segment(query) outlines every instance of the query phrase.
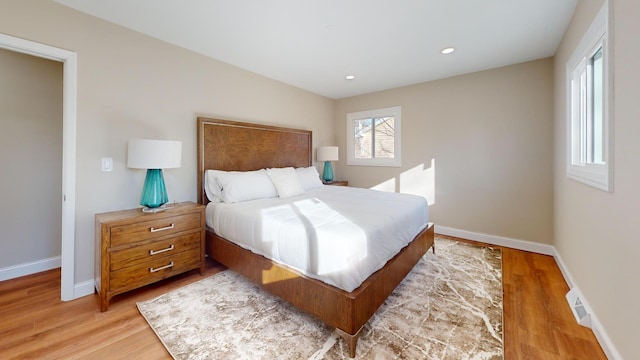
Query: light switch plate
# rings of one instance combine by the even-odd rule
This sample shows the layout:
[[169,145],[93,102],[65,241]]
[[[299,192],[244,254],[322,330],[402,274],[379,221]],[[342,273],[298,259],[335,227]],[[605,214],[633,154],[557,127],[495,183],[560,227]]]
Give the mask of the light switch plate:
[[111,158],[103,158],[101,159],[102,171],[105,172],[109,172],[113,171],[113,159]]

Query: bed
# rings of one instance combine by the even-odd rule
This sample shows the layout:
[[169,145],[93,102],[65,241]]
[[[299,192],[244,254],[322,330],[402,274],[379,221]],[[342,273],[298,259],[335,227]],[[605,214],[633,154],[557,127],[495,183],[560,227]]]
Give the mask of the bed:
[[[368,320],[419,260],[433,244],[434,238],[433,224],[429,224],[394,256],[351,292],[325,282],[247,249],[216,234],[210,226],[206,230],[206,252],[209,257],[235,271],[277,296],[335,328],[346,343],[351,357],[355,357],[358,337]],[[205,205],[209,203],[205,188],[205,170],[241,171],[245,172],[268,168],[304,168],[312,165],[312,131],[199,117],[197,121],[198,137],[198,202]]]

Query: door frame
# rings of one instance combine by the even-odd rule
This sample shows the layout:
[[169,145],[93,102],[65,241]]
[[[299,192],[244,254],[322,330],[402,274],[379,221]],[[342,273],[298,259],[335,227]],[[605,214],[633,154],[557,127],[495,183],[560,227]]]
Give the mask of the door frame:
[[0,33],[0,47],[9,50],[51,60],[63,62],[63,141],[62,174],[62,214],[61,253],[61,301],[68,301],[76,298],[75,289],[75,227],[76,161],[77,69],[77,54],[71,51],[15,37]]

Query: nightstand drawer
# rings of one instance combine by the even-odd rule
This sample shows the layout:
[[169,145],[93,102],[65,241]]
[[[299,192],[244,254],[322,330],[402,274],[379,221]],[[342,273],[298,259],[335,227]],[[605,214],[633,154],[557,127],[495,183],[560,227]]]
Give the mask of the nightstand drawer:
[[160,280],[194,269],[199,269],[202,275],[205,271],[205,206],[191,202],[185,202],[172,205],[162,212],[152,213],[143,213],[140,208],[95,214],[95,257],[95,285],[100,297],[100,311],[107,311],[112,298],[117,295]]
[[144,243],[128,248],[120,250],[111,251],[111,271],[115,271],[127,267],[132,266],[152,260],[173,255],[188,250],[192,250],[199,251],[201,244],[201,233],[198,228],[198,231],[190,232],[177,236],[169,236],[165,239],[160,239]]
[[186,271],[198,267],[200,263],[199,253],[200,249],[193,248],[185,251],[131,266],[111,273],[110,286],[110,291],[119,292],[130,290]]
[[198,213],[175,216],[168,216],[165,218],[135,223],[127,225],[115,226],[111,229],[111,242],[110,246],[112,247],[124,244],[128,244],[147,239],[155,238],[170,234],[188,230],[201,228],[200,213]]

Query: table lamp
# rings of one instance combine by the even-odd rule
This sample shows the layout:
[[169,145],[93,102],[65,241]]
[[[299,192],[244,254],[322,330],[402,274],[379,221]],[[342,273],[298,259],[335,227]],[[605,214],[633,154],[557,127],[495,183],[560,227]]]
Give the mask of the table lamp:
[[167,203],[168,199],[162,169],[177,168],[181,166],[181,142],[168,140],[133,139],[128,142],[128,160],[127,167],[132,168],[147,169],[146,176],[142,192],[140,203],[143,207],[142,212],[155,212],[164,210],[163,205]]
[[333,181],[334,177],[331,161],[338,161],[339,159],[338,155],[339,151],[338,146],[322,146],[317,149],[317,161],[325,161],[324,168],[322,178],[325,183],[329,183]]

